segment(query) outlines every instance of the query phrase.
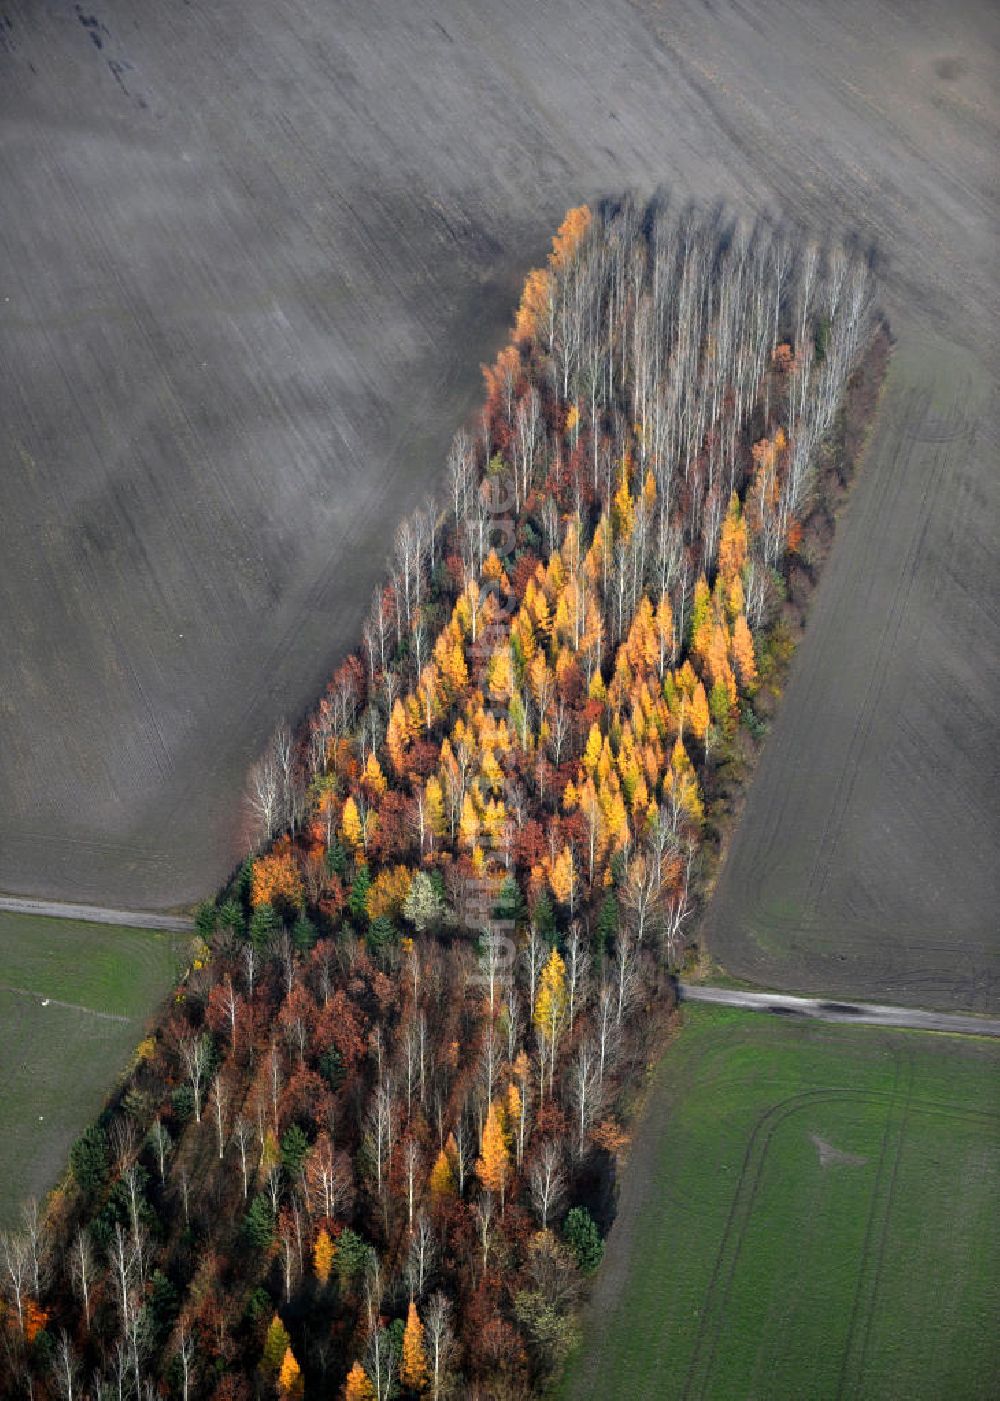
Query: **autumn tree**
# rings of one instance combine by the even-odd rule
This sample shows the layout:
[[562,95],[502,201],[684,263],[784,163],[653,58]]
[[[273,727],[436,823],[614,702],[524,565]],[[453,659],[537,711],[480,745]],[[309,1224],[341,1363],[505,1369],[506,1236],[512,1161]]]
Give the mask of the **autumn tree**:
[[320,1283],[325,1286],[328,1282],[335,1256],[335,1247],[327,1230],[324,1226],[318,1233],[313,1247],[313,1265],[315,1274]]
[[533,1017],[533,1021],[549,1064],[549,1084],[551,1093],[558,1042],[567,1017],[567,996],[565,963],[557,949],[553,948],[541,973]]
[[742,687],[748,694],[752,694],[757,685],[757,672],[755,654],[753,641],[745,615],[741,612],[734,622],[732,649],[734,658]]
[[346,842],[352,847],[356,849],[362,845],[363,837],[363,832],[361,820],[357,803],[353,796],[348,796],[344,804],[341,820],[341,832]]
[[450,1159],[446,1151],[442,1149],[436,1157],[429,1179],[429,1186],[433,1199],[438,1202],[455,1195],[456,1187]]
[[505,1191],[510,1177],[510,1155],[504,1121],[503,1107],[497,1100],[490,1104],[483,1132],[481,1152],[475,1163],[476,1173],[485,1189],[498,1195],[503,1209]]
[[571,847],[566,844],[553,862],[550,870],[549,879],[551,889],[557,901],[569,907],[571,914],[575,911],[578,888],[575,862]]
[[289,1345],[285,1350],[278,1377],[278,1391],[283,1401],[300,1401],[304,1394],[304,1382],[299,1365]]
[[345,1385],[345,1401],[376,1401],[376,1395],[374,1387],[367,1373],[359,1361],[355,1361],[347,1377]]
[[425,1329],[412,1299],[409,1304],[403,1342],[400,1378],[404,1386],[415,1392],[421,1392],[426,1389],[428,1381],[428,1371],[424,1340]]
[[274,1314],[266,1334],[261,1363],[262,1369],[273,1377],[277,1377],[282,1367],[286,1354],[290,1349],[290,1337],[278,1314]]
[[289,906],[297,907],[301,904],[303,896],[302,878],[288,839],[277,842],[272,851],[254,861],[251,890],[251,903],[256,908],[263,904],[273,905],[283,899]]

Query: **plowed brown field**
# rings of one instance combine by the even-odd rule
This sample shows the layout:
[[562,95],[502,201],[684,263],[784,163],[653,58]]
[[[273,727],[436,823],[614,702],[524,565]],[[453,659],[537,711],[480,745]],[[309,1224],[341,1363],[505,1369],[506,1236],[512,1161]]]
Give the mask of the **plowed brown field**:
[[567,205],[632,189],[793,216],[818,233],[851,234],[876,253],[899,350],[877,439],[840,533],[791,685],[711,919],[712,946],[733,970],[782,982],[987,1006],[982,983],[1000,970],[988,932],[996,924],[993,696],[997,695],[995,427],[986,380],[995,357],[996,9],[983,0],[714,3],[489,4],[222,0],[212,5],[96,0],[93,5],[4,0],[0,8],[0,465],[3,487],[0,562],[0,889],[104,903],[164,908],[208,893],[240,853],[239,798],[246,764],[280,714],[299,715],[355,634],[399,516],[435,481],[453,428],[478,395],[476,366],[499,344],[520,279]]

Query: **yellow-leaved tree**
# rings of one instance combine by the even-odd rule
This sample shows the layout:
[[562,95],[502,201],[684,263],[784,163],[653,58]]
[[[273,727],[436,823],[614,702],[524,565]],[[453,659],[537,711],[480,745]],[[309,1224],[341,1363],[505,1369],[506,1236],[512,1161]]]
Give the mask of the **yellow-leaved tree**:
[[505,644],[493,652],[488,665],[487,676],[490,693],[494,700],[505,704],[510,698],[514,689],[514,676],[509,645]]
[[387,783],[384,773],[374,751],[370,751],[368,756],[363,775],[363,780],[373,792],[380,795],[386,790]]
[[344,839],[355,849],[361,845],[363,837],[361,820],[357,804],[353,796],[349,796],[346,800],[343,809],[341,823],[341,829]]
[[600,759],[603,745],[603,738],[599,726],[595,723],[591,724],[586,747],[582,762],[587,773],[593,777]]
[[462,842],[471,848],[475,844],[479,834],[480,822],[472,794],[466,791],[463,800],[460,824],[460,831]]
[[549,883],[553,894],[558,902],[569,906],[571,914],[575,911],[577,884],[576,870],[572,850],[567,843],[552,864],[549,873]]
[[432,775],[428,778],[425,790],[427,819],[430,830],[433,836],[441,839],[446,836],[448,829],[442,786],[440,781],[436,776]]
[[552,251],[549,255],[550,266],[557,270],[563,267],[570,261],[589,230],[592,219],[591,211],[586,204],[569,209],[552,241]]
[[745,522],[742,516],[739,500],[735,492],[731,496],[726,516],[722,528],[717,558],[719,574],[727,586],[740,574],[746,561],[747,553],[747,535]]
[[382,916],[396,918],[401,913],[412,883],[412,875],[408,868],[402,865],[398,865],[379,872],[370,886],[365,897],[366,910],[370,919],[374,920]]
[[314,1271],[321,1284],[326,1285],[329,1279],[335,1254],[335,1247],[327,1229],[322,1227],[318,1234],[314,1245],[313,1256]]
[[406,760],[406,748],[411,738],[409,722],[406,712],[401,700],[397,698],[394,703],[386,733],[386,746],[397,774],[403,774]]
[[516,1160],[519,1168],[521,1163],[521,1147],[523,1134],[524,1112],[524,1105],[521,1092],[516,1084],[512,1082],[508,1087],[506,1105],[506,1116],[511,1138],[514,1143]]
[[677,820],[683,815],[694,827],[700,826],[704,816],[704,812],[693,767],[682,740],[678,735],[671,754],[670,767],[664,779],[665,792]]
[[429,1179],[429,1186],[433,1198],[438,1201],[454,1195],[456,1190],[454,1176],[448,1154],[442,1148],[435,1161]]
[[499,1195],[503,1212],[504,1196],[510,1173],[510,1158],[502,1104],[495,1100],[490,1106],[483,1132],[481,1156],[476,1160],[476,1173],[485,1188]]
[[549,1085],[551,1094],[554,1077],[554,1067],[559,1039],[565,1023],[568,1003],[565,964],[557,949],[553,949],[541,973],[533,1017],[534,1024],[539,1035],[542,1053],[542,1081],[544,1085],[544,1066],[547,1057],[549,1067]]

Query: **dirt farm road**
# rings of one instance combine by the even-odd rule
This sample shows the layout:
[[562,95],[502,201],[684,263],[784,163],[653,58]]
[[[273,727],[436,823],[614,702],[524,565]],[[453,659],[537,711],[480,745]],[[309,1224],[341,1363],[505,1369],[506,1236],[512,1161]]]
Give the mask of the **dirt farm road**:
[[[681,1001],[696,1001],[782,1015],[797,1016],[830,1022],[866,1024],[892,1028],[1000,1037],[1000,1019],[950,1014],[925,1009],[804,997],[778,992],[756,992],[679,982],[677,991]],[[146,912],[53,901],[34,900],[0,895],[0,911],[176,932],[191,932],[194,927],[190,919]]]
[[678,990],[681,1001],[696,1001],[788,1016],[796,1016],[836,1023],[851,1023],[902,1029],[1000,1037],[1000,1019],[941,1013],[929,1010],[878,1004],[835,1001],[770,992],[754,992],[680,982]]
[[119,925],[145,929],[186,933],[191,932],[194,927],[191,920],[183,917],[151,913],[147,911],[125,910],[93,905],[0,896],[0,912],[45,916],[103,924]]

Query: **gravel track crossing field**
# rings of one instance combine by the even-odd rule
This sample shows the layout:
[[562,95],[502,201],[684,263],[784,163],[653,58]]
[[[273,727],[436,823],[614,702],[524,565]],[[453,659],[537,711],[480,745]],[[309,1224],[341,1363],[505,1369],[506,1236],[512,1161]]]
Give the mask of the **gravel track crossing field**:
[[753,991],[681,982],[678,986],[679,998],[685,1002],[697,1002],[736,1007],[768,1014],[808,1018],[840,1024],[881,1026],[890,1029],[909,1029],[968,1035],[1000,1037],[1000,1019],[939,1012],[893,1005],[881,1005],[865,1002],[848,1003],[799,997],[782,993]]
[[567,205],[633,188],[791,216],[817,232],[853,235],[876,256],[899,350],[877,439],[846,517],[748,817],[712,917],[710,944],[732,968],[801,986],[813,939],[826,974],[845,962],[843,985],[927,1004],[926,976],[949,1004],[986,1007],[981,985],[1000,971],[986,932],[995,925],[997,813],[989,808],[996,685],[996,420],[985,389],[995,345],[996,10],[984,0],[764,3],[471,4],[461,0],[182,4],[5,0],[0,9],[0,469],[4,486],[0,564],[0,887],[12,893],[148,909],[177,908],[213,890],[241,851],[239,799],[247,763],[280,715],[299,716],[356,633],[399,515],[421,499],[440,469],[452,431],[478,397],[478,365],[498,348],[521,278]]

